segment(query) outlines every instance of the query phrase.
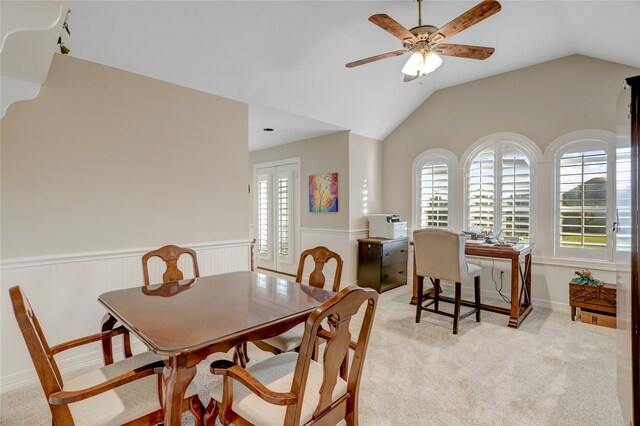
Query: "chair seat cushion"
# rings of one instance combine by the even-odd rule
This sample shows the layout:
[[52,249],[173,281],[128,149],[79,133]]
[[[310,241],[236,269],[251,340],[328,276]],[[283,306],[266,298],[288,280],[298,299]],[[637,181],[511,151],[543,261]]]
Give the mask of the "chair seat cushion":
[[[282,425],[286,414],[286,406],[277,406],[266,402],[250,391],[244,385],[233,379],[233,395],[232,410],[246,420],[257,426],[266,425]],[[271,357],[261,362],[249,366],[246,370],[269,389],[278,392],[290,392],[294,373],[299,353],[288,352]],[[311,360],[301,413],[300,424],[304,424],[311,419],[319,401],[319,394],[323,379],[323,366],[317,362]],[[332,401],[335,401],[347,392],[347,383],[338,376],[336,385],[332,394]],[[221,402],[223,393],[223,385],[221,381],[211,392],[211,397],[216,401]]]
[[468,277],[470,278],[474,277],[479,276],[481,275],[482,269],[481,267],[473,264],[468,263],[467,265],[468,267]]
[[[76,425],[108,425],[123,424],[161,409],[158,394],[158,379],[155,374],[132,382],[84,400],[68,405]],[[163,358],[151,352],[145,352],[98,369],[93,370],[64,382],[64,391],[84,389],[103,382],[126,372],[163,359]],[[190,384],[185,394],[185,398],[195,395],[197,390],[194,384]]]
[[304,334],[305,324],[301,323],[281,334],[274,337],[262,340],[262,342],[266,343],[276,348],[281,352],[287,352],[291,351],[300,346]]

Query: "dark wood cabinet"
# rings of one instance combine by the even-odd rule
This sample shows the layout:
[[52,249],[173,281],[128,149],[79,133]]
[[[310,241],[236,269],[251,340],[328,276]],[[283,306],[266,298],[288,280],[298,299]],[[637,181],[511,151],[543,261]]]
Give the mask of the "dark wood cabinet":
[[358,240],[358,286],[372,288],[380,293],[390,289],[407,283],[408,239],[392,239],[367,238]]

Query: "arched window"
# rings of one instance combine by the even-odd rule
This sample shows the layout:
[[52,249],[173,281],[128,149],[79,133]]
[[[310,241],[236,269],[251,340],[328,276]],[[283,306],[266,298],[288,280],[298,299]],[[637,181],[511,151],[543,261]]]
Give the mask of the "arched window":
[[555,195],[556,216],[555,251],[557,256],[578,257],[597,259],[611,259],[612,249],[612,236],[608,229],[608,224],[612,222],[615,201],[613,183],[615,176],[613,148],[614,140],[607,132],[593,131],[579,131],[564,136],[552,144],[554,153],[556,190]]
[[433,149],[424,152],[418,156],[414,162],[414,186],[415,190],[414,205],[414,226],[420,228],[430,227],[447,228],[451,227],[449,209],[451,195],[450,188],[452,164],[458,163],[455,155],[449,151],[442,149]]
[[522,242],[530,242],[532,238],[532,220],[531,216],[533,200],[532,194],[533,168],[536,158],[536,152],[533,143],[519,136],[511,137],[494,135],[483,140],[472,149],[467,157],[465,170],[466,196],[465,229],[479,228],[483,231],[505,236],[518,236]]

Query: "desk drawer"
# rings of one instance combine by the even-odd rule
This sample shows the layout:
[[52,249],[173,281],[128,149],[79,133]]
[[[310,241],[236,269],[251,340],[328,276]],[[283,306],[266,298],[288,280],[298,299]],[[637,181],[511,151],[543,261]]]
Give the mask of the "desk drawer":
[[383,266],[380,271],[380,281],[382,285],[390,284],[407,283],[407,263],[396,263],[388,266]]
[[395,241],[382,244],[383,249],[381,254],[382,258],[381,262],[383,267],[404,262],[406,264],[408,256],[408,245],[406,240],[402,240],[400,241]]

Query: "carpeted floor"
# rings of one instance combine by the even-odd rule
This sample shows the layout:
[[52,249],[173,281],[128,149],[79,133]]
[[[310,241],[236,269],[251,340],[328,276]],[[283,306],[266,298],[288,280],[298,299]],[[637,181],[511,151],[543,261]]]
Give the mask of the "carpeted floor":
[[[571,321],[569,315],[536,308],[518,330],[507,328],[507,316],[482,312],[482,323],[475,323],[472,316],[461,321],[459,336],[451,335],[451,319],[424,312],[421,324],[415,324],[415,307],[408,304],[411,289],[406,286],[381,295],[368,351],[361,388],[360,419],[363,425],[616,425],[623,425],[616,394],[615,330]],[[1,395],[0,424],[5,425],[25,425],[50,424],[49,411],[40,387],[34,386]],[[208,364],[218,356],[210,358],[200,366],[196,379],[202,400],[208,402],[207,390],[211,388],[214,379],[208,372]],[[249,344],[250,355],[253,362],[270,356]],[[183,424],[193,424],[191,415],[184,415]]]

